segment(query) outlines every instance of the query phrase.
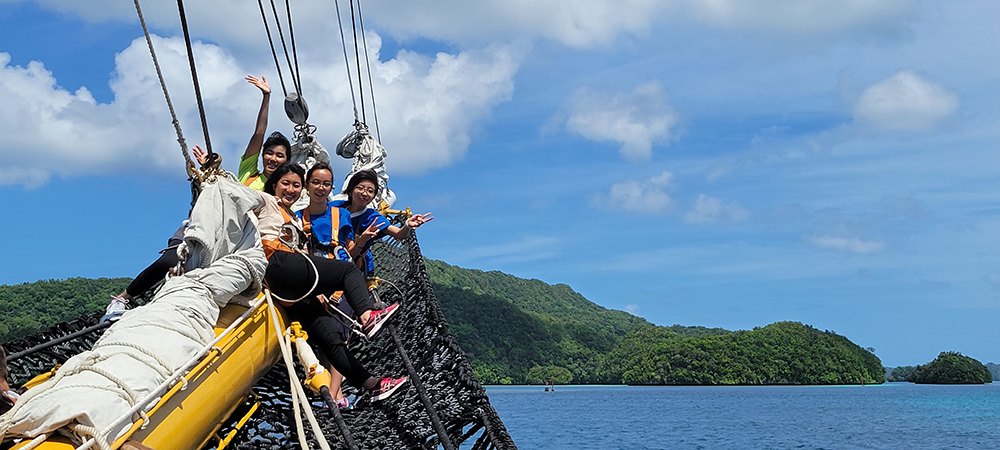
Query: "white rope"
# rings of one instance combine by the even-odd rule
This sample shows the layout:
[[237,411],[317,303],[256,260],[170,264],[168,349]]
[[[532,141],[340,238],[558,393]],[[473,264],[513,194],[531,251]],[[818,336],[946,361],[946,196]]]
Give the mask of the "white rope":
[[85,425],[78,423],[71,423],[66,426],[79,436],[89,436],[87,443],[90,443],[80,447],[81,449],[85,446],[89,447],[95,444],[103,450],[112,450],[112,446],[107,443],[106,439],[99,439],[98,436],[99,432],[95,426]]
[[270,311],[275,332],[278,337],[282,354],[289,376],[289,380],[292,393],[293,406],[296,422],[296,428],[299,439],[300,447],[304,450],[310,449],[305,437],[304,428],[299,411],[299,400],[305,406],[304,411],[314,434],[322,450],[330,450],[329,445],[313,413],[307,397],[295,372],[292,357],[291,344],[288,335],[282,332],[277,317],[277,313],[272,300],[270,291],[265,289],[264,293]]
[[36,437],[31,441],[27,444],[20,448],[23,450],[30,450],[35,448],[42,443],[47,439],[47,434],[43,433]]
[[[302,296],[297,299],[293,300],[287,300],[275,294],[270,294],[275,298],[281,301],[289,303],[294,303],[302,300],[306,298],[311,293],[315,290],[318,285],[320,276],[318,269],[315,264],[307,254],[300,250],[295,252],[301,255],[305,258],[312,268],[315,275],[315,278],[312,287],[308,290]],[[284,244],[290,248],[294,247],[286,243]]]
[[110,351],[102,353],[102,360],[106,360],[113,356],[120,355],[127,356],[157,372],[160,376],[165,378],[170,376],[171,372],[167,363],[144,348],[135,343],[125,342],[111,342],[102,344],[101,350],[105,350],[107,347],[118,346],[127,347],[137,351],[143,355],[153,358],[152,362],[142,358],[135,353],[122,351]]
[[[251,315],[262,303],[264,299],[259,299],[246,311],[213,340],[207,344],[195,355],[175,371],[173,375],[166,379],[135,404],[130,410],[126,412],[100,432],[97,436],[106,437],[114,429],[153,402],[158,400],[164,391],[172,387],[179,379],[186,385],[186,381],[183,377],[189,369],[198,364],[206,354],[216,347],[217,343],[228,336],[231,332]],[[91,448],[94,444],[100,445],[97,441],[102,441],[94,436],[76,450],[85,450]]]
[[[195,343],[201,343],[204,338],[184,330],[172,328],[160,323],[139,323],[137,324],[125,324],[125,326],[119,327],[116,330],[122,330],[136,328],[157,327],[177,334]],[[181,311],[187,313],[185,316],[188,317],[192,314],[198,313],[198,311],[192,308],[188,308],[181,305],[173,305],[175,310]],[[103,338],[95,343],[95,348],[104,345]]]

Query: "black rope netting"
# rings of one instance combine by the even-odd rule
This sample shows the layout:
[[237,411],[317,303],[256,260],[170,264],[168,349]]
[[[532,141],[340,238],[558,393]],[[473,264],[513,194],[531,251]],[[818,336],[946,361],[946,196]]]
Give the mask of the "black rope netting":
[[[332,448],[391,449],[470,448],[474,450],[517,449],[473,372],[468,360],[451,333],[434,295],[416,238],[410,237],[400,242],[390,239],[374,247],[378,276],[385,281],[379,288],[379,296],[386,303],[400,302],[400,308],[388,326],[372,341],[366,342],[356,336],[351,339],[351,350],[375,376],[417,375],[392,397],[376,404],[361,403],[351,410],[337,411],[326,409],[318,396],[314,397],[313,409]],[[227,448],[250,449],[292,449],[299,448],[286,369],[281,361],[253,387],[261,406],[235,436]],[[19,384],[90,347],[104,329],[100,329],[10,361],[11,384]],[[4,345],[10,355],[37,345],[78,332],[96,324],[100,314],[55,326],[43,332]],[[225,436],[253,403],[249,402],[236,411],[218,434]],[[355,388],[344,382],[344,393],[357,401]],[[313,448],[319,448],[307,425],[308,438]],[[415,372],[408,373],[404,355]],[[349,431],[345,434],[338,422],[343,423]],[[437,430],[442,430],[446,436],[443,440]],[[218,444],[211,440],[209,449]]]

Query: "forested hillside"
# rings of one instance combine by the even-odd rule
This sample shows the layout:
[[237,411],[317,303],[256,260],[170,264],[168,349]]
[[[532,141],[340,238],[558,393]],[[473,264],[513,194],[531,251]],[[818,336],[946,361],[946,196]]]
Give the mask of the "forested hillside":
[[885,372],[878,357],[841,336],[794,322],[781,322],[750,331],[732,332],[717,328],[675,326],[658,327],[625,312],[606,309],[589,301],[565,285],[550,285],[537,280],[525,280],[502,273],[463,269],[438,261],[427,261],[427,268],[439,301],[461,346],[469,354],[478,375],[486,383],[507,382],[519,383],[536,378],[528,372],[561,373],[556,368],[568,369],[574,383],[688,384],[852,384],[885,382]]
[[3,317],[0,321],[0,342],[6,342],[36,333],[54,324],[74,319],[101,310],[106,307],[112,295],[120,293],[131,280],[127,278],[101,279],[72,278],[65,280],[52,280],[14,285],[0,285],[0,309],[3,313]]
[[[782,322],[749,331],[733,332],[718,328],[680,326],[660,327],[625,312],[603,308],[566,286],[519,278],[503,273],[464,269],[438,261],[427,260],[427,270],[451,330],[468,356],[480,380],[486,384],[540,382],[553,378],[562,383],[703,384],[809,384],[882,383],[885,379],[879,358],[843,337],[795,322]],[[6,314],[0,325],[0,343],[32,334],[56,323],[103,309],[111,295],[121,292],[129,279],[112,279],[47,281],[0,287],[0,307]]]

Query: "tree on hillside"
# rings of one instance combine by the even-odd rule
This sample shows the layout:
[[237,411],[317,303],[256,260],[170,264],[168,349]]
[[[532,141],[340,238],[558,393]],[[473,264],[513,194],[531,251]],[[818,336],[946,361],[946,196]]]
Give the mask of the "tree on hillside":
[[893,368],[887,376],[887,381],[892,382],[905,382],[910,381],[910,377],[917,366],[898,366],[900,367]]
[[988,369],[979,361],[956,352],[941,352],[936,359],[925,365],[917,366],[908,379],[912,382],[922,384],[984,384],[992,382],[992,376]]
[[568,384],[573,381],[573,376],[571,372],[565,368],[557,366],[552,365],[548,366],[535,366],[530,369],[526,378],[527,383],[532,384],[545,384],[554,379],[555,383],[562,384]]

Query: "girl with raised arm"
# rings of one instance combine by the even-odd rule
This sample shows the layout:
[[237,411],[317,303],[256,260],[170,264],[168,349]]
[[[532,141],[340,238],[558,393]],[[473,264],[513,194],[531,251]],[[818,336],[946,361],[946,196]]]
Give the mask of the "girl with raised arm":
[[[288,160],[291,145],[287,138],[279,132],[273,132],[265,141],[264,136],[267,128],[269,103],[271,89],[265,77],[257,78],[249,74],[245,79],[260,90],[262,94],[262,103],[257,118],[255,130],[241,159],[238,171],[238,178],[240,182],[252,189],[260,191],[275,169],[280,165]],[[261,154],[262,169],[258,171],[257,154]]]

